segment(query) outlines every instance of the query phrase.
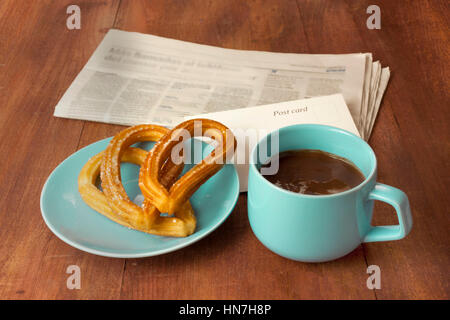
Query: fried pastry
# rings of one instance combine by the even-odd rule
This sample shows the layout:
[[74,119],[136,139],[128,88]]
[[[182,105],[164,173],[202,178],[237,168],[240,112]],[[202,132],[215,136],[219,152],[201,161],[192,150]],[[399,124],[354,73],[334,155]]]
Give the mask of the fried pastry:
[[[90,207],[114,221],[128,227],[149,233],[166,236],[183,237],[193,233],[196,225],[196,219],[193,210],[188,200],[183,204],[174,216],[161,216],[159,211],[148,201],[144,200],[142,208],[131,201],[128,197],[122,185],[120,175],[120,161],[141,165],[148,153],[144,150],[130,147],[134,143],[142,141],[156,141],[169,132],[166,128],[153,125],[140,125],[123,130],[113,138],[105,151],[98,154],[89,160],[82,169],[78,179],[79,191],[83,199]],[[183,164],[176,165],[170,160],[163,165],[161,179],[162,183],[167,187],[171,186],[183,169]],[[94,185],[100,172],[101,175],[103,193]]]
[[[222,168],[226,161],[234,151],[236,147],[236,139],[229,129],[221,123],[212,120],[204,119],[192,119],[184,122],[175,127],[171,132],[167,134],[159,140],[148,154],[140,170],[139,179],[139,186],[145,198],[149,201],[161,212],[172,214],[176,213],[199,187]],[[171,161],[172,153],[172,149],[186,137],[192,138],[196,136],[206,136],[214,138],[216,144],[215,148],[209,155],[196,165],[179,179],[169,188],[165,187],[161,178],[161,171],[168,170],[163,167]]]

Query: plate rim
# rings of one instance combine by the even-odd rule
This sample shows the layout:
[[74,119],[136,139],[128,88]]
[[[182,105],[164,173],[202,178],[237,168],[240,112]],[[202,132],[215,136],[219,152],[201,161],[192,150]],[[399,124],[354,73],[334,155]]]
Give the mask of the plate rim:
[[[64,163],[71,157],[77,153],[91,146],[101,142],[105,142],[113,137],[109,137],[92,143],[76,151],[67,157],[54,168],[47,178],[42,188],[40,196],[40,209],[42,218],[49,229],[61,240],[67,244],[79,250],[103,257],[121,258],[125,259],[130,258],[140,258],[156,256],[179,250],[188,246],[204,238],[217,229],[231,214],[233,212],[238,200],[240,194],[239,179],[236,168],[233,164],[226,164],[232,166],[233,175],[236,191],[232,200],[233,204],[228,212],[222,216],[220,220],[210,227],[202,234],[172,247],[171,247],[150,252],[143,252],[131,254],[129,253],[115,253],[94,249],[71,240],[58,230],[48,219],[43,206],[44,198],[49,182],[52,178],[61,168]],[[100,214],[100,213],[91,208],[96,214]],[[141,232],[141,231],[130,229],[136,232]],[[216,173],[216,174],[223,170],[223,168]]]

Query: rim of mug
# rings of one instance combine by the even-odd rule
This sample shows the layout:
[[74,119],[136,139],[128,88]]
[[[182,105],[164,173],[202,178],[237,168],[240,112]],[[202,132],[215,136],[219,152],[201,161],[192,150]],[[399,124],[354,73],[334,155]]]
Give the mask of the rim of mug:
[[[251,153],[250,170],[254,170],[258,176],[266,181],[272,187],[287,194],[306,198],[317,199],[337,197],[345,195],[356,191],[361,189],[372,179],[375,174],[377,170],[377,159],[375,153],[369,144],[364,140],[362,138],[347,130],[332,126],[319,124],[296,124],[287,126],[274,130],[262,138],[253,148]],[[255,154],[258,147],[262,141],[266,140],[269,136],[278,131],[287,130],[295,127],[317,127],[325,129],[328,131],[333,131],[348,135],[362,143],[367,147],[371,153],[372,159],[373,157],[374,164],[370,172],[363,182],[354,187],[350,189],[345,191],[332,194],[322,195],[313,195],[298,193],[291,191],[287,190],[277,186],[269,181],[257,170],[256,165],[257,163]],[[357,166],[360,171],[361,169]]]

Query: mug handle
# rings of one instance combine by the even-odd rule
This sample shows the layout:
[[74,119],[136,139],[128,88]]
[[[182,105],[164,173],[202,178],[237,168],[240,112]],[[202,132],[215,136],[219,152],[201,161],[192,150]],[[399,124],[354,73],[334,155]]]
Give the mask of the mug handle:
[[372,242],[383,241],[398,240],[404,238],[410,231],[412,227],[412,218],[409,201],[407,195],[402,191],[396,188],[380,183],[376,183],[376,184],[372,191],[369,193],[368,200],[378,200],[389,204],[394,207],[397,213],[399,224],[397,225],[381,226],[371,226],[368,232],[362,242]]

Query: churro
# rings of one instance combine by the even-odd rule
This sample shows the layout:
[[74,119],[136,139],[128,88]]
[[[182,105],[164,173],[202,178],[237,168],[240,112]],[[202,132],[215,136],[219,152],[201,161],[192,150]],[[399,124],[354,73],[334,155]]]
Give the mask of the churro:
[[[161,216],[159,211],[149,201],[145,200],[142,208],[129,199],[122,185],[120,175],[120,161],[141,165],[148,154],[145,150],[129,147],[134,143],[142,141],[156,141],[171,131],[163,127],[152,125],[140,125],[123,130],[112,139],[105,151],[98,154],[89,160],[82,169],[78,179],[79,191],[84,201],[92,208],[112,220],[125,226],[152,234],[167,236],[183,237],[193,233],[196,225],[196,219],[189,201],[185,201],[177,212],[172,216]],[[176,165],[170,159],[163,164],[161,171],[160,180],[167,188],[171,186],[183,169],[183,164]],[[100,173],[103,192],[94,185]]]
[[[175,127],[172,131],[160,139],[148,155],[140,169],[139,180],[139,186],[145,198],[149,201],[161,212],[172,214],[176,213],[199,187],[222,168],[228,158],[234,151],[236,147],[236,141],[234,136],[228,128],[222,124],[213,120],[203,119],[192,119],[184,122]],[[182,139],[187,137],[192,138],[196,136],[206,136],[213,138],[217,144],[215,148],[209,155],[196,165],[179,179],[168,189],[160,179],[161,173],[167,161],[171,161],[172,150]]]

